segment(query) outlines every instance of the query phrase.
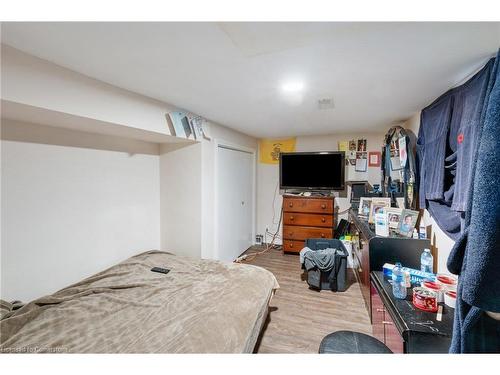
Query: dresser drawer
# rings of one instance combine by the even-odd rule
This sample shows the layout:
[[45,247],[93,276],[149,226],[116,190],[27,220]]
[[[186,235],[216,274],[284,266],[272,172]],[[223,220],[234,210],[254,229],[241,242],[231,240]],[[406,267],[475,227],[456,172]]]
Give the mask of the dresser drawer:
[[287,240],[283,240],[283,251],[288,252],[294,252],[299,253],[305,246],[305,242],[303,241]]
[[333,216],[330,214],[324,214],[326,215],[317,214],[297,213],[291,212],[284,212],[283,217],[283,223],[286,225],[314,226],[317,227],[327,227],[331,228],[333,225]]
[[333,214],[334,208],[333,199],[310,198],[306,198],[284,197],[283,202],[283,211],[286,212],[318,213],[326,213]]
[[329,228],[299,226],[284,225],[283,230],[283,239],[292,240],[301,240],[303,241],[309,238],[333,238],[333,230]]

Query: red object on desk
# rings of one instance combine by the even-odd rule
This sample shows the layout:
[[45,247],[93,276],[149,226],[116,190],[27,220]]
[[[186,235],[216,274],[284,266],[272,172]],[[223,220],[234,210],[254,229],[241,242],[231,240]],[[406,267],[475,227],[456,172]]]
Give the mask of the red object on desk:
[[437,294],[420,287],[413,288],[413,305],[418,308],[425,311],[430,312],[437,312],[438,308],[437,298]]

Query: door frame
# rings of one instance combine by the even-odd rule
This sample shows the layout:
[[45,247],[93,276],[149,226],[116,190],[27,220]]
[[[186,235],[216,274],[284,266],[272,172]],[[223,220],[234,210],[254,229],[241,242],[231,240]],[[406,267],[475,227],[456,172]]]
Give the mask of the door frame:
[[[219,152],[220,147],[248,153],[252,155],[252,190],[251,194],[253,200],[251,209],[252,215],[251,244],[255,244],[256,228],[256,198],[257,200],[256,191],[256,157],[257,151],[256,149],[243,146],[220,138],[218,139],[213,139],[214,155],[214,217],[213,216],[214,224],[214,246],[213,255],[218,258],[219,250],[219,224],[218,220],[219,208],[218,174]],[[247,249],[242,250],[246,251]]]

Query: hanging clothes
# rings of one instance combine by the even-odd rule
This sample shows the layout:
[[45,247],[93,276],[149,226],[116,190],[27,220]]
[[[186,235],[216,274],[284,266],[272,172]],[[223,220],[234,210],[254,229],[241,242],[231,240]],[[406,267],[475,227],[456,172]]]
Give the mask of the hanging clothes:
[[[450,141],[450,128],[454,98],[451,91],[440,97],[422,111],[420,126],[417,143],[417,156],[419,172],[419,208],[426,208],[442,230],[454,239],[459,237],[461,225],[461,214],[451,210],[455,182],[456,152],[455,142]],[[455,134],[456,130],[451,128],[451,134]]]
[[455,211],[465,212],[467,207],[467,203],[470,199],[471,179],[474,162],[474,155],[479,139],[480,122],[487,95],[488,86],[492,75],[495,59],[491,59],[478,73],[464,84],[456,88],[453,93],[454,98],[453,111],[450,128],[450,148],[456,150],[449,158],[452,164],[456,162],[456,171],[454,191],[452,199],[451,209]]
[[383,196],[391,196],[391,186],[392,182],[391,172],[393,169],[391,161],[391,143],[396,139],[404,138],[404,150],[399,150],[406,155],[406,160],[402,170],[402,183],[404,187],[404,191],[405,207],[413,209],[416,209],[417,204],[416,197],[417,192],[416,177],[416,164],[414,155],[410,138],[405,129],[400,126],[394,126],[386,133],[381,157],[382,161],[381,166],[382,180],[383,184],[382,189]]
[[488,85],[492,74],[495,59],[493,57],[483,68],[464,84],[447,92],[437,99],[430,105],[422,110],[417,145],[417,157],[419,168],[419,197],[420,208],[426,208],[439,226],[449,237],[455,240],[460,236],[464,223],[464,215],[470,196],[470,188],[473,154],[478,142],[478,131],[485,102]]
[[459,276],[453,335],[450,353],[500,353],[500,321],[494,319],[488,312],[500,313],[500,185],[500,50],[499,50],[484,92],[484,105],[479,114],[477,127],[474,131],[477,141],[476,147],[470,151],[469,196],[466,208],[465,229],[453,248],[448,260],[448,269]]

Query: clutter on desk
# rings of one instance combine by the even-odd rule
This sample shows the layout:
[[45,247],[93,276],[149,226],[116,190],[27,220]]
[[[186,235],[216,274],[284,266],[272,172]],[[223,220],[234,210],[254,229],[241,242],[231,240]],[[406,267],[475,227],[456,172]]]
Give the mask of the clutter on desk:
[[[437,302],[437,312],[425,311],[413,305],[413,289],[407,289],[407,298],[401,299],[394,297],[392,290],[392,278],[388,278],[380,271],[370,271],[370,277],[371,285],[373,289],[371,305],[373,312],[372,316],[374,327],[377,327],[376,333],[381,335],[385,342],[403,344],[399,350],[406,353],[447,353],[450,345],[453,323],[454,312],[449,306]],[[393,334],[400,333],[402,343],[398,336]],[[381,297],[381,301],[377,298],[372,298],[377,295]],[[391,327],[391,332],[386,330]],[[392,329],[397,327],[397,331]],[[379,314],[382,309],[383,313]],[[390,326],[386,325],[394,323]]]
[[[412,302],[415,307],[428,312],[434,312],[438,311],[438,304],[442,303],[451,308],[455,308],[456,302],[456,293],[457,279],[454,275],[435,274],[431,272],[404,267],[400,263],[392,264],[387,263],[383,265],[383,272],[384,276],[392,280],[393,294],[395,298],[402,299],[406,299],[407,295],[407,288],[414,286],[412,290]],[[427,255],[427,250],[423,252]]]
[[[404,209],[397,207],[391,207],[391,198],[374,196],[370,197],[363,197],[359,198],[359,202],[356,200],[358,216],[367,220],[369,224],[375,224],[375,232],[377,236],[382,236],[387,237],[391,235],[396,234],[404,237],[422,239],[426,239],[426,229],[422,222],[418,230],[416,227],[420,213],[419,211]],[[378,220],[375,219],[378,214]]]

